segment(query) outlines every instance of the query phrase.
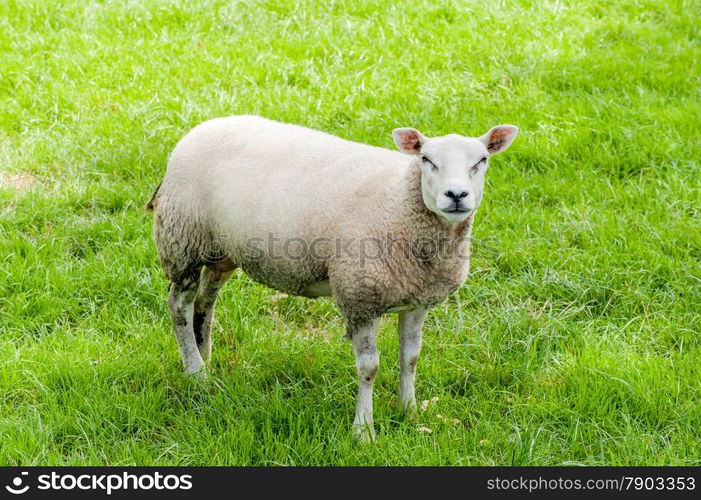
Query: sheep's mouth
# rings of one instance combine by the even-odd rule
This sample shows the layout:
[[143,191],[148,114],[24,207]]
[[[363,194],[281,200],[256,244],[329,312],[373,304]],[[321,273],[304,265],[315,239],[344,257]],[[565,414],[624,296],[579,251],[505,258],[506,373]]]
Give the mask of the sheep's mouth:
[[469,210],[464,208],[456,207],[456,208],[449,210],[444,210],[444,212],[449,213],[453,213],[457,214],[460,213],[465,213],[469,211]]

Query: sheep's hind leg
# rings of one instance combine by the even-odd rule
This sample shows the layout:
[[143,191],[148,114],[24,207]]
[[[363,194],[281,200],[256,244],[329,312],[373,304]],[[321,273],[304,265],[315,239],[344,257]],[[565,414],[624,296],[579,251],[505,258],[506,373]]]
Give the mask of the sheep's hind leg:
[[420,352],[422,340],[422,326],[428,310],[422,307],[411,311],[407,311],[399,313],[399,339],[400,377],[400,386],[399,393],[402,409],[405,414],[411,420],[415,419],[417,408],[415,394],[414,383],[416,367]]
[[171,311],[174,331],[178,344],[184,369],[189,375],[196,375],[200,378],[204,378],[204,362],[197,346],[193,326],[193,318],[195,297],[197,292],[197,279],[192,279],[180,283],[172,282],[170,288],[168,303]]
[[232,275],[234,270],[234,266],[229,259],[227,261],[206,265],[202,269],[194,305],[194,334],[198,349],[204,362],[208,361],[211,355],[211,330],[214,307],[219,291]]
[[358,398],[356,414],[353,424],[354,435],[362,441],[372,441],[375,437],[373,418],[373,386],[379,367],[379,356],[376,346],[376,335],[378,320],[374,319],[366,324],[353,328],[349,327],[349,334],[352,340],[358,377]]

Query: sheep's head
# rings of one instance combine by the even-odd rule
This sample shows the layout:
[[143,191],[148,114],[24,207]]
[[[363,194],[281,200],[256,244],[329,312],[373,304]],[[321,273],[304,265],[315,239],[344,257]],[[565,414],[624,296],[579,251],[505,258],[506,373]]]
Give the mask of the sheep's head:
[[490,156],[502,152],[510,146],[518,131],[517,127],[512,125],[500,125],[492,128],[489,132],[478,138],[465,137],[454,134],[429,139],[413,128],[397,128],[392,133],[395,143],[402,152],[418,156],[417,161],[421,169],[421,182],[423,201],[427,208],[450,223],[459,223],[468,218],[478,207],[482,199],[485,174]]

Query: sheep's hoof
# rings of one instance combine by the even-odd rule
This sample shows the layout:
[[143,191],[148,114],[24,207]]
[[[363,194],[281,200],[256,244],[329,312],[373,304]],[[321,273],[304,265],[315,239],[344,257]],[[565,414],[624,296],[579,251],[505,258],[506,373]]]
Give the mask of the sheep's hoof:
[[192,380],[200,382],[205,382],[207,377],[205,368],[204,366],[199,369],[199,370],[192,372],[187,372],[188,377]]
[[353,423],[353,435],[356,440],[361,443],[371,443],[375,441],[376,437],[375,431],[373,426],[365,424]]
[[404,419],[410,423],[414,423],[417,422],[418,418],[418,413],[415,407],[411,409],[405,409],[403,413],[404,413]]
[[402,412],[405,418],[408,422],[412,423],[416,422],[418,418],[418,414],[416,400],[412,400],[412,401],[402,404]]

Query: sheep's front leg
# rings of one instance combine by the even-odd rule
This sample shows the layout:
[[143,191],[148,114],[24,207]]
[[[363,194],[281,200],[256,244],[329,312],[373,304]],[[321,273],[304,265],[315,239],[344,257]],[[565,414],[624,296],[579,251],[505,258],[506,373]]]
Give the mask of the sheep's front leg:
[[376,346],[376,335],[378,320],[376,319],[364,325],[354,328],[349,328],[349,334],[351,338],[354,351],[359,386],[357,408],[353,426],[354,434],[362,441],[372,441],[375,437],[373,421],[373,386],[379,367],[379,356]]
[[400,387],[399,392],[402,409],[407,416],[412,420],[415,418],[417,409],[414,385],[416,367],[420,352],[422,341],[422,327],[427,312],[426,308],[420,308],[413,310],[399,313],[399,337],[400,377]]
[[194,303],[197,290],[197,281],[193,281],[185,284],[175,283],[171,283],[169,298],[169,305],[173,322],[174,331],[178,344],[184,368],[187,373],[191,375],[197,375],[201,378],[204,377],[204,362],[198,348],[195,337],[193,326]]

